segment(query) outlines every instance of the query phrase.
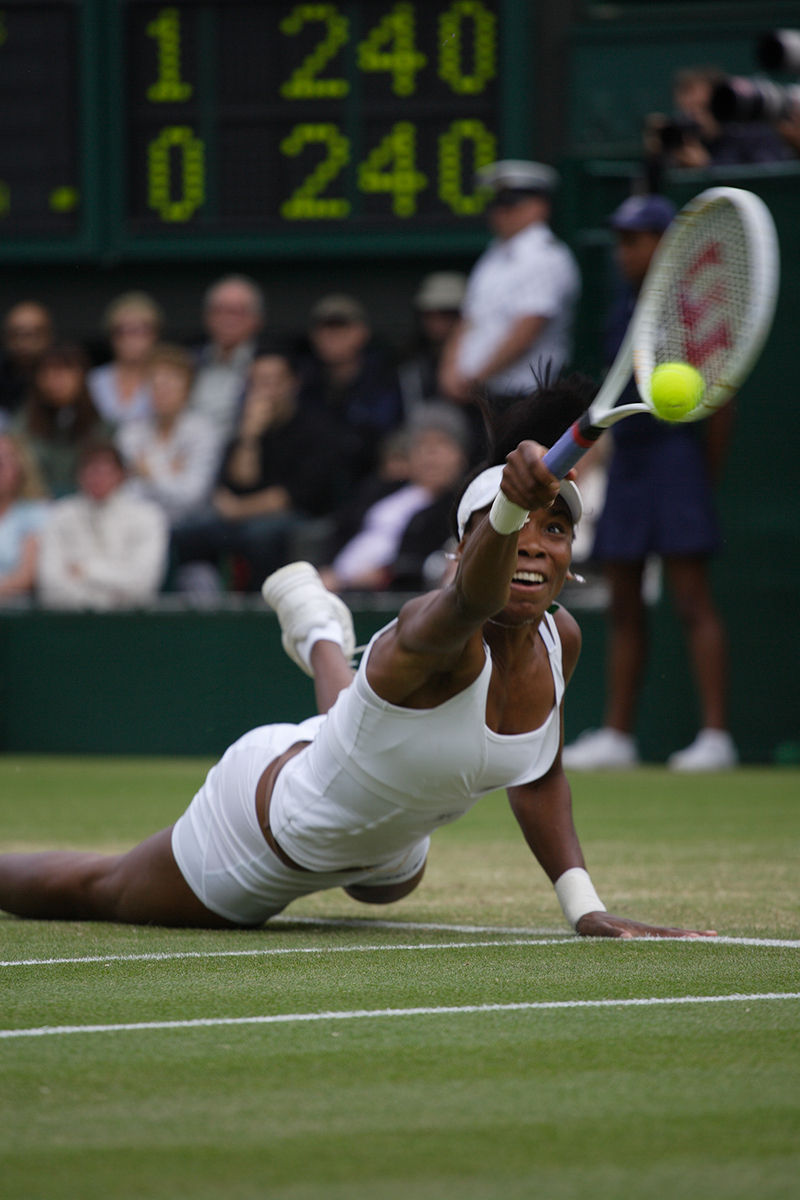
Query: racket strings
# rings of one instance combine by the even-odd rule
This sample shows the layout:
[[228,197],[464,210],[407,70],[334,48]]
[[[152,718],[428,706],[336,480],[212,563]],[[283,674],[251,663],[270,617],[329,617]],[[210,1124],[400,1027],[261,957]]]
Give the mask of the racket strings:
[[670,254],[672,268],[651,314],[652,327],[653,367],[662,362],[688,362],[702,372],[708,393],[727,378],[731,360],[747,331],[751,318],[752,275],[748,242],[738,211],[731,205],[723,204],[707,214],[701,228],[688,227],[684,237],[676,239]]

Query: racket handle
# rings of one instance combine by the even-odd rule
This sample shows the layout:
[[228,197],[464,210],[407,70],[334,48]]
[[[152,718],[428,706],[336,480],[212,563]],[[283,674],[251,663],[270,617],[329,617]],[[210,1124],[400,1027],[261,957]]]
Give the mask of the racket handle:
[[604,430],[590,424],[581,419],[572,424],[545,455],[543,461],[553,474],[562,479],[567,473],[593,445]]

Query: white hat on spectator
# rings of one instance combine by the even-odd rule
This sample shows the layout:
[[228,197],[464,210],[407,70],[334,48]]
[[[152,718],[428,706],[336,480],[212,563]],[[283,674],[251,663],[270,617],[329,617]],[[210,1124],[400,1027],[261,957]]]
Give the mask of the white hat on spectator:
[[414,304],[419,311],[459,312],[461,308],[466,290],[467,278],[463,273],[442,271],[430,274],[424,278],[414,298]]
[[477,173],[477,180],[480,186],[490,189],[495,192],[516,192],[532,194],[551,195],[558,187],[560,180],[557,171],[549,165],[525,160],[503,160],[483,166]]

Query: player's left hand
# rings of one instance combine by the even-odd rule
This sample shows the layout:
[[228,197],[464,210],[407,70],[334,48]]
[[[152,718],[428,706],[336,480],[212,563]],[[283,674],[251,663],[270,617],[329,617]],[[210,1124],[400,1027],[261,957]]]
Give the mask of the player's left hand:
[[694,931],[678,928],[654,926],[604,912],[599,911],[586,914],[577,922],[576,931],[583,937],[603,937],[631,939],[636,938],[693,938],[718,936],[715,930]]

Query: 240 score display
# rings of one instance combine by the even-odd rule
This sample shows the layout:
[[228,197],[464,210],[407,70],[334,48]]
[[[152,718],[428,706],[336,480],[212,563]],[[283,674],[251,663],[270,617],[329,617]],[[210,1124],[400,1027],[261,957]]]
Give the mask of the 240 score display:
[[478,224],[486,199],[475,186],[475,169],[503,155],[498,79],[504,34],[499,4],[490,0],[355,0],[343,3],[207,3],[187,1],[170,5],[131,2],[125,5],[125,168],[129,230],[141,234],[161,230],[214,233],[334,225],[355,231],[414,225],[424,229]]

